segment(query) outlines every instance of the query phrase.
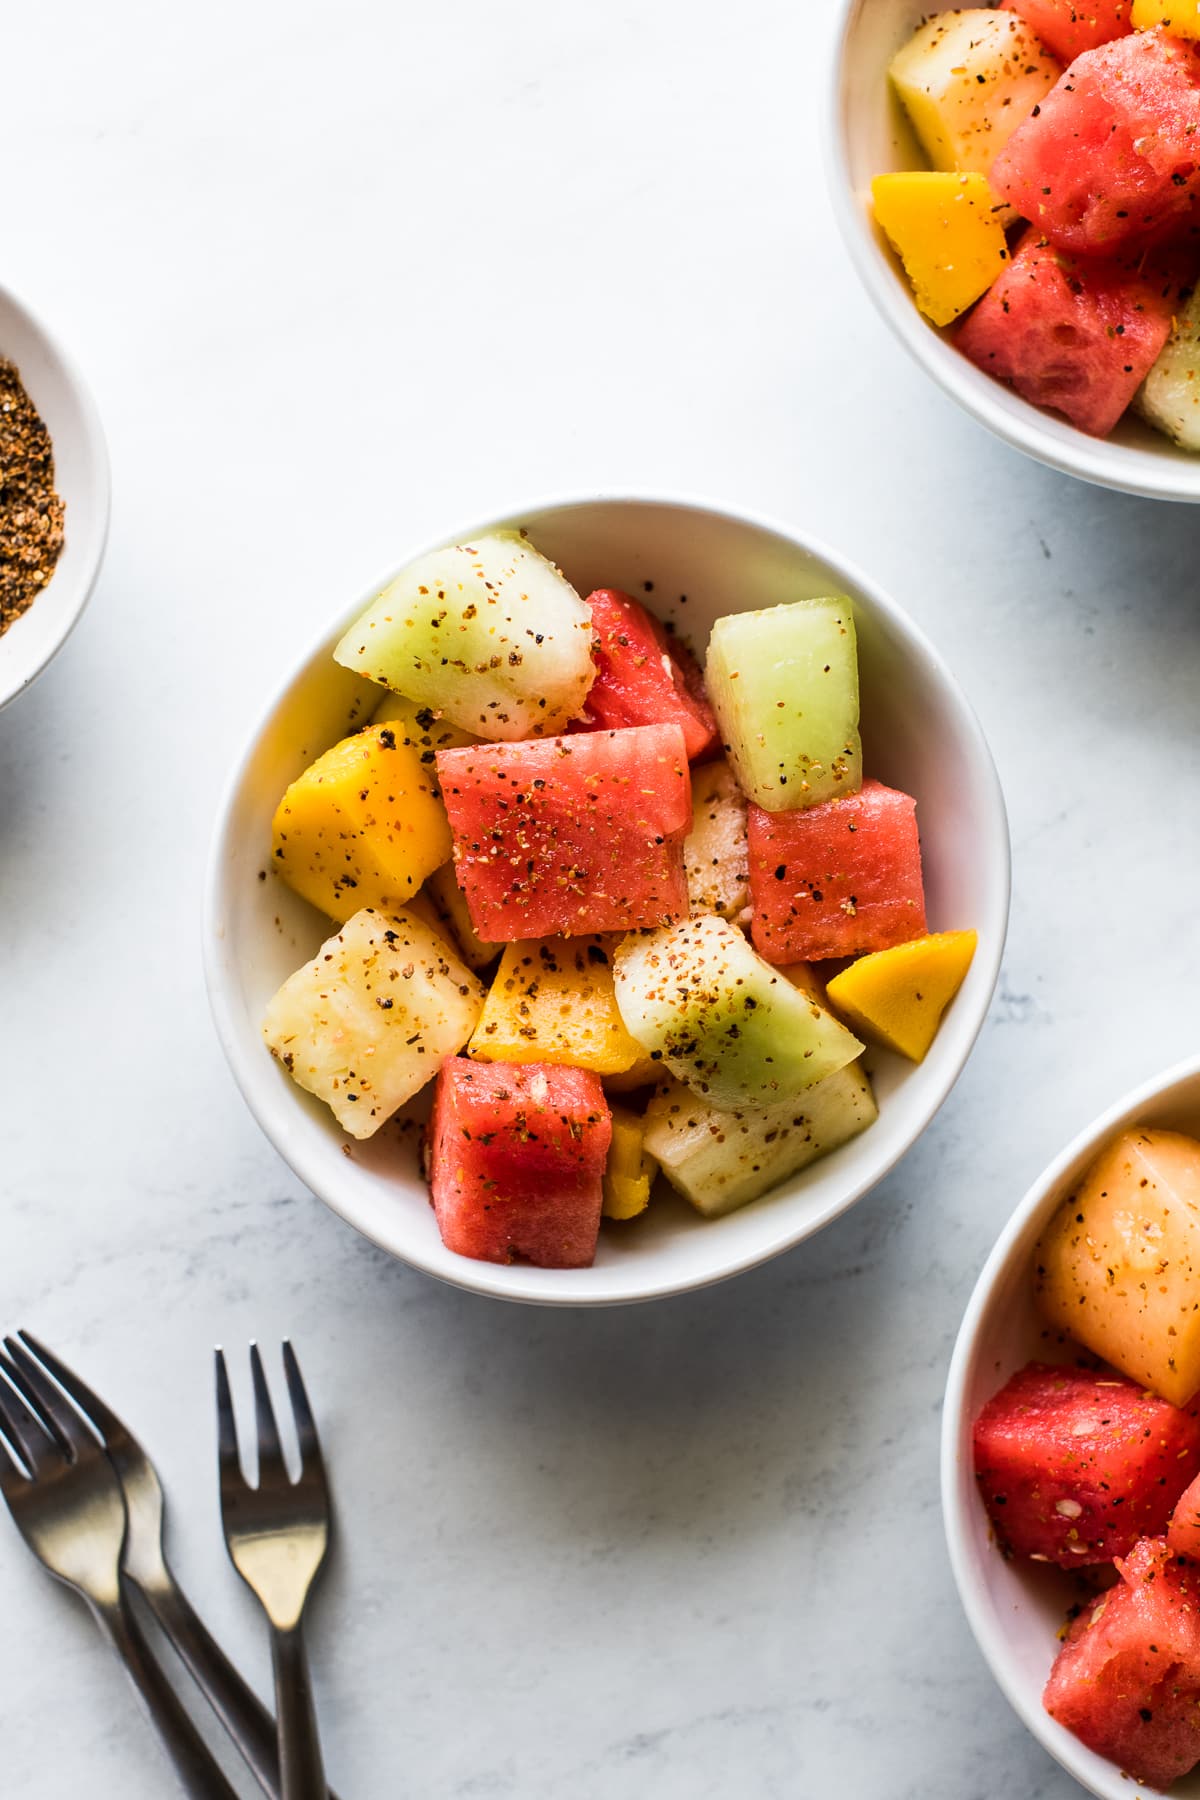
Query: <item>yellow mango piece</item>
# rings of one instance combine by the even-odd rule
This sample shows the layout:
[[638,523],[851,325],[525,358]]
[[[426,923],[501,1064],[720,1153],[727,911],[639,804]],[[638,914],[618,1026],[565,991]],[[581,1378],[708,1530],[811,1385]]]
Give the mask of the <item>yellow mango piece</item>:
[[1129,18],[1135,29],[1148,30],[1163,26],[1169,33],[1191,39],[1200,39],[1200,0],[1133,0]]
[[1180,1407],[1200,1389],[1200,1141],[1173,1131],[1136,1128],[1123,1133],[1105,1149],[1057,1211],[1034,1256],[1038,1304],[1049,1321],[1128,1376]]
[[468,966],[477,973],[491,964],[500,953],[502,945],[482,940],[475,930],[465,898],[456,879],[452,862],[448,862],[427,878],[425,890],[440,920],[440,929],[449,933]]
[[507,945],[468,1049],[471,1055],[490,1061],[561,1063],[607,1075],[629,1070],[642,1055],[640,1047],[625,1029],[615,1002],[611,954],[620,937],[597,935],[571,939],[554,938],[520,941]]
[[439,750],[470,747],[481,742],[476,736],[452,724],[433,709],[405,696],[388,691],[372,715],[372,725],[390,724],[405,743],[411,745],[418,754],[435,792],[439,792],[435,758]]
[[276,873],[309,902],[341,924],[366,906],[387,912],[409,903],[428,875],[450,856],[452,845],[446,812],[416,751],[390,725],[371,725],[327,751],[287,789],[273,819],[273,867]]
[[607,1074],[602,1078],[605,1091],[611,1093],[626,1093],[655,1084],[661,1079],[663,1065],[661,1058],[655,1058],[639,1047],[638,1058],[628,1069]]
[[978,939],[973,930],[935,934],[861,957],[827,983],[829,1004],[858,1032],[918,1063],[923,1060],[935,1037],[944,1012],[958,990],[972,961]]
[[877,176],[871,185],[877,221],[903,262],[920,310],[938,326],[948,325],[985,292],[1001,274],[1008,260],[1007,244],[988,179],[979,173],[917,171]]
[[618,1220],[632,1219],[646,1209],[657,1165],[654,1159],[644,1148],[645,1125],[642,1118],[625,1107],[611,1106],[612,1134],[603,1181],[603,1216]]

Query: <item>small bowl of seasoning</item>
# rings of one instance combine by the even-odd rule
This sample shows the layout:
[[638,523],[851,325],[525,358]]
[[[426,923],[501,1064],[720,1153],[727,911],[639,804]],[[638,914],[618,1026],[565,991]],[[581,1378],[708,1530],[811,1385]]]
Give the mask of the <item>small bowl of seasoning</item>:
[[109,467],[102,428],[92,399],[72,364],[42,326],[12,294],[0,286],[0,708],[8,704],[40,674],[66,640],[86,605],[100,568],[107,535],[110,498]]

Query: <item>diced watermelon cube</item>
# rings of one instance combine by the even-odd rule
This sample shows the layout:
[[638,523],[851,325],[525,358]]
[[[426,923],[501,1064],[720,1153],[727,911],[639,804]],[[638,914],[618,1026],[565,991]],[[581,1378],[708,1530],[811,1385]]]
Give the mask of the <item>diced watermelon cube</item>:
[[1187,227],[1193,218],[1200,177],[1200,49],[1158,29],[1121,38],[1078,56],[1031,117],[1017,129],[997,157],[990,173],[994,188],[1058,247],[1074,252],[1111,255],[1125,245],[1155,241]]
[[1200,1563],[1200,1478],[1196,1478],[1185,1490],[1176,1503],[1167,1528],[1168,1543],[1173,1551]]
[[520,1258],[542,1267],[584,1267],[594,1260],[602,1202],[602,1180],[611,1134],[611,1114],[597,1074],[560,1064],[492,1064],[449,1057],[439,1071],[428,1139],[429,1180],[440,1233],[449,1250],[479,1260],[508,1263]]
[[682,845],[692,823],[690,777],[682,730],[675,723],[519,742],[486,744],[437,753],[438,773],[454,839],[455,871],[478,936],[493,943],[556,935],[576,936],[657,926],[687,916],[688,900]]
[[1122,1580],[1085,1605],[1054,1664],[1042,1698],[1047,1711],[1097,1754],[1109,1758],[1136,1781],[1163,1789],[1200,1762],[1200,1568],[1174,1557],[1163,1538],[1142,1539],[1117,1566]]
[[1002,0],[1003,8],[1018,13],[1053,54],[1063,63],[1071,63],[1079,54],[1132,31],[1129,0]]
[[778,964],[836,958],[889,948],[925,934],[926,926],[921,860],[913,798],[868,778],[860,792],[796,812],[769,812],[751,803],[748,815],[749,867],[753,945],[767,960]]
[[1194,1410],[1180,1410],[1122,1377],[1032,1363],[1015,1375],[983,1409],[974,1430],[975,1471],[983,1500],[1000,1542],[1015,1553],[1072,1567],[1109,1561],[1130,1551],[1140,1537],[1162,1533],[1180,1493],[1200,1468],[1200,1423]]
[[687,646],[670,638],[663,626],[633,597],[617,590],[595,590],[587,599],[597,635],[593,653],[598,669],[586,701],[582,722],[572,729],[606,729],[674,722],[682,729],[689,759],[694,760],[712,749],[718,738],[717,724],[704,687],[702,672]]
[[1165,345],[1180,288],[1155,266],[1073,258],[1051,247],[1032,227],[1021,237],[1011,263],[957,331],[957,346],[982,370],[1010,383],[1030,402],[1058,410],[1082,430],[1104,437],[1122,416]]

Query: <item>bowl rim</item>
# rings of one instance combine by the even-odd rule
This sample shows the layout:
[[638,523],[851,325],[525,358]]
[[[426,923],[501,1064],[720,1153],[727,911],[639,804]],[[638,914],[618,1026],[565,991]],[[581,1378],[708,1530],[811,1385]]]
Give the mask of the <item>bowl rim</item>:
[[20,299],[10,288],[0,281],[0,307],[16,315],[33,337],[39,338],[49,357],[59,365],[67,388],[71,391],[79,414],[80,435],[88,454],[94,513],[90,535],[84,539],[84,555],[74,575],[76,597],[62,619],[58,633],[40,655],[21,667],[15,686],[6,692],[0,690],[0,711],[16,700],[43,674],[71,636],[88,604],[96,584],[107,545],[111,514],[111,470],[105,434],[97,406],[77,363],[30,305]]
[[[966,1425],[966,1393],[978,1347],[980,1327],[995,1288],[1035,1218],[1049,1212],[1074,1167],[1089,1162],[1107,1139],[1137,1122],[1144,1109],[1184,1082],[1200,1080],[1200,1053],[1177,1062],[1122,1095],[1075,1134],[1032,1183],[999,1234],[976,1281],[956,1337],[945,1386],[940,1451],[940,1486],[945,1540],[957,1592],[973,1636],[996,1683],[1031,1735],[1079,1782],[1101,1800],[1112,1800],[1118,1793],[1135,1800],[1134,1788],[1115,1765],[1093,1752],[1042,1710],[1039,1693],[1032,1701],[1015,1668],[1008,1638],[971,1571],[970,1528],[961,1498],[961,1452]],[[1111,1770],[1112,1786],[1095,1785]]]
[[[319,632],[260,707],[220,796],[206,864],[202,926],[205,981],[217,1036],[242,1097],[267,1139],[303,1184],[336,1215],[392,1257],[452,1285],[493,1298],[555,1306],[594,1306],[639,1303],[699,1290],[759,1267],[823,1229],[881,1182],[922,1135],[955,1086],[969,1058],[991,1006],[1008,929],[1011,892],[1011,842],[1003,790],[991,751],[975,710],[940,652],[907,612],[857,567],[818,539],[768,515],[717,503],[693,494],[640,489],[558,493],[516,505],[428,537]],[[633,1292],[567,1295],[528,1279],[556,1272],[504,1265],[507,1285],[497,1284],[498,1265],[461,1258],[463,1271],[446,1272],[418,1256],[400,1252],[322,1193],[319,1173],[303,1150],[275,1130],[258,1062],[251,1060],[221,968],[221,913],[233,811],[264,729],[293,686],[337,630],[343,630],[398,572],[429,551],[532,516],[594,506],[672,508],[701,513],[777,536],[830,567],[894,626],[951,700],[989,800],[987,838],[993,842],[994,890],[990,904],[995,920],[976,1014],[963,1034],[960,1057],[917,1113],[902,1143],[878,1165],[848,1184],[846,1192],[799,1228],[786,1229],[715,1270],[682,1279],[667,1277],[638,1283]]]
[[[849,44],[853,28],[871,0],[842,0],[825,92],[823,141],[826,182],[840,235],[860,280],[882,319],[925,373],[967,413],[999,439],[1055,471],[1104,488],[1142,498],[1200,504],[1200,454],[1174,457],[1154,451],[1091,437],[1004,388],[973,365],[928,325],[912,302],[898,306],[896,274],[858,205],[850,172],[846,94]],[[1055,425],[1073,431],[1071,439],[1060,441]]]

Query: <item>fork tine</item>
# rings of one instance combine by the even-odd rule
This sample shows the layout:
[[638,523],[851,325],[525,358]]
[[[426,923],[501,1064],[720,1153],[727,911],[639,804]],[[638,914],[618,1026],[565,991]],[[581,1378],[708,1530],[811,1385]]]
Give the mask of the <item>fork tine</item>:
[[0,1428],[21,1457],[27,1470],[36,1478],[44,1472],[51,1457],[60,1453],[39,1416],[19,1387],[19,1375],[5,1357],[0,1356],[0,1366],[4,1379],[0,1379]]
[[128,1433],[121,1421],[83,1381],[30,1332],[22,1329],[16,1334],[29,1352],[50,1374],[96,1431],[102,1442],[109,1443]]
[[77,1413],[22,1344],[9,1335],[2,1341],[17,1374],[22,1378],[22,1389],[26,1397],[31,1399],[45,1422],[68,1455],[75,1459],[99,1448],[97,1441],[84,1424]]
[[216,1395],[218,1426],[218,1450],[220,1487],[223,1501],[227,1494],[243,1490],[247,1486],[241,1465],[227,1368],[223,1350],[218,1347],[215,1352]]
[[258,1446],[258,1483],[261,1488],[265,1478],[278,1477],[281,1473],[287,1475],[273,1407],[258,1345],[253,1341],[249,1349],[254,1393]]
[[285,1372],[293,1413],[301,1461],[301,1473],[310,1477],[319,1476],[324,1482],[324,1466],[317,1430],[296,1355],[290,1340],[284,1339],[282,1349]]

